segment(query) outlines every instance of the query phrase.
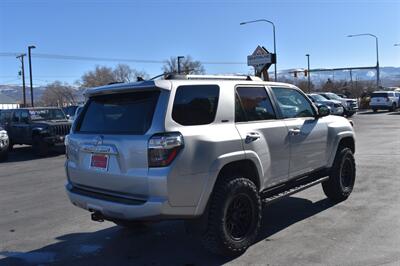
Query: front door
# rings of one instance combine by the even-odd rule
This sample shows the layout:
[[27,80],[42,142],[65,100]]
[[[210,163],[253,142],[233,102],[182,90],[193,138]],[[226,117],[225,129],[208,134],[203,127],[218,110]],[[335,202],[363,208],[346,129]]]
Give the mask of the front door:
[[316,118],[316,111],[312,105],[310,100],[303,93],[296,89],[292,88],[276,87],[271,87],[283,115],[285,124],[288,128],[288,134],[290,142],[290,167],[289,174],[290,178],[302,175],[325,166],[327,159],[326,151],[327,149],[327,124],[324,118]]
[[240,86],[236,88],[235,116],[236,127],[242,139],[246,156],[259,161],[262,168],[264,183],[260,185],[263,187],[273,185],[284,181],[288,178],[289,168],[289,148],[288,131],[286,125],[282,120],[278,120],[269,96],[265,87],[245,86]]

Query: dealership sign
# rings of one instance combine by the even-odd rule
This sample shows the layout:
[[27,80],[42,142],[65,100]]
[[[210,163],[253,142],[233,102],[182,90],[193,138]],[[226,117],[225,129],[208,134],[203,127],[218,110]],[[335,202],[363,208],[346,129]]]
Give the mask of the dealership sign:
[[271,53],[269,53],[267,49],[263,47],[259,46],[257,46],[257,47],[252,54],[247,57],[247,65],[249,66],[253,66],[256,70],[257,72],[261,72],[264,68],[268,69],[271,64],[275,63],[275,54]]

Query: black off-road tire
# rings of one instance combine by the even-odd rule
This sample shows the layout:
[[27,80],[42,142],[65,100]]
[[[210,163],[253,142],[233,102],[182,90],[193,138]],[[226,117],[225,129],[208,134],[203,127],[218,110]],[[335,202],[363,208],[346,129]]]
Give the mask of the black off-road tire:
[[[260,197],[256,186],[253,182],[246,178],[227,178],[217,183],[209,202],[208,217],[206,221],[205,231],[201,237],[203,246],[213,253],[225,256],[236,256],[242,254],[250,246],[254,243],[258,234],[260,228],[262,212],[261,210],[262,206]],[[239,233],[242,228],[242,235]]]
[[397,108],[396,103],[393,103],[390,109],[388,110],[391,112],[397,111],[396,110]]
[[8,151],[7,149],[1,152],[0,153],[0,162],[6,161],[8,158]]
[[332,167],[330,171],[329,179],[322,183],[323,190],[326,196],[331,200],[335,202],[340,202],[346,200],[352,192],[354,186],[356,174],[356,167],[354,157],[352,152],[350,148],[345,148],[340,147],[337,153]]
[[379,109],[373,109],[373,111],[375,114],[378,110]]
[[42,157],[47,156],[49,152],[49,144],[43,141],[41,137],[39,136],[34,136],[33,139],[32,148],[35,154],[36,155]]

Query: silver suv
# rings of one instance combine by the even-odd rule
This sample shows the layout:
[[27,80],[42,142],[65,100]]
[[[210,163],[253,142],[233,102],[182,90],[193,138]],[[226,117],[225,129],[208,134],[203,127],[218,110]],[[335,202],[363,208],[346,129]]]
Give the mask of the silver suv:
[[66,140],[67,152],[66,171],[68,179],[66,190],[72,203],[91,212],[93,221],[110,220],[121,226],[135,227],[144,222],[171,219],[185,219],[188,231],[201,238],[206,248],[216,253],[227,255],[236,255],[242,253],[255,241],[260,228],[262,203],[270,203],[321,182],[325,193],[332,201],[343,201],[350,195],[355,181],[354,142],[354,132],[348,120],[342,117],[328,115],[330,110],[324,105],[316,107],[301,90],[291,84],[266,82],[256,77],[244,76],[192,76],[188,75],[128,84],[114,84],[88,90],[86,94],[88,100],[73,126],[70,135]]

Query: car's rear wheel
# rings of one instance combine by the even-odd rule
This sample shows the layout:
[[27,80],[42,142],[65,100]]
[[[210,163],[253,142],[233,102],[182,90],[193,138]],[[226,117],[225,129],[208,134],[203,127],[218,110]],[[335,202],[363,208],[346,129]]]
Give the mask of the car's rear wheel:
[[394,110],[395,112],[397,105],[396,107],[396,103],[393,103],[389,111],[393,112]]
[[373,109],[373,111],[375,114],[378,110],[377,109]]
[[328,198],[335,202],[339,202],[347,199],[351,193],[353,189],[355,181],[356,173],[356,169],[354,157],[351,149],[347,148],[340,148],[337,153],[331,170],[330,175],[328,180],[322,183],[323,190]]
[[253,182],[246,178],[227,178],[217,183],[210,201],[207,223],[205,227],[205,232],[202,236],[203,245],[209,250],[214,253],[226,256],[235,256],[244,252],[255,240],[258,234],[261,222],[261,200],[257,188]]
[[0,162],[4,161],[8,159],[8,151],[6,148],[4,151],[0,151]]

